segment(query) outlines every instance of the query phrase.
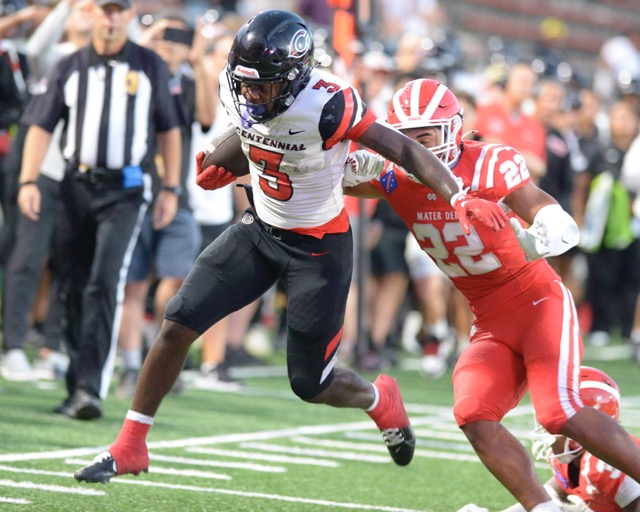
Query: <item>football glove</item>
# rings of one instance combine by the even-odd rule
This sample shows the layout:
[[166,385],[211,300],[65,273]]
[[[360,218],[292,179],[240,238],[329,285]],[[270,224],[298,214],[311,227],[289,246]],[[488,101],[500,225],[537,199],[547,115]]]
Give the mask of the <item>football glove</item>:
[[204,169],[202,167],[202,163],[204,159],[204,152],[200,151],[196,156],[196,181],[197,185],[206,190],[215,190],[223,187],[231,183],[237,179],[232,173],[221,167],[214,166],[210,166]]
[[462,226],[465,234],[470,235],[471,220],[476,219],[486,226],[495,231],[502,229],[506,224],[508,219],[501,207],[496,203],[486,200],[469,196],[464,192],[457,192],[451,199],[451,203],[456,213],[458,220]]
[[526,229],[521,225],[519,220],[514,218],[510,219],[510,225],[528,259],[534,260],[546,257],[560,255],[579,243],[579,229],[572,217],[557,204],[543,206],[537,213],[531,226]]
[[371,180],[378,176],[383,171],[385,164],[385,158],[366,150],[358,150],[349,154],[345,164],[345,175],[342,183],[343,187],[351,187]]

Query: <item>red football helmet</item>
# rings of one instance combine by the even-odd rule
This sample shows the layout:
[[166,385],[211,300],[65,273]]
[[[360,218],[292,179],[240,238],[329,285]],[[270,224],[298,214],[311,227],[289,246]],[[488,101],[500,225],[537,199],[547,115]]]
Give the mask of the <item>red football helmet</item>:
[[585,406],[589,406],[600,410],[616,420],[619,420],[620,412],[620,391],[618,386],[613,379],[604,372],[598,369],[585,366],[580,367],[580,396]]
[[456,159],[461,148],[462,110],[457,98],[446,86],[433,79],[418,79],[409,82],[401,89],[396,92],[389,106],[387,117],[387,122],[397,129],[402,130],[421,127],[441,127],[441,143],[429,149],[444,162],[448,163]]
[[[584,405],[600,410],[617,421],[620,415],[620,389],[613,379],[604,372],[598,369],[586,366],[581,366],[579,375],[580,383],[579,387],[580,397]],[[582,453],[583,447],[578,443],[566,437],[549,434],[543,427],[539,426],[534,432],[534,437],[539,437],[539,440],[533,443],[532,450],[537,459],[545,459],[556,458],[562,463],[568,463]]]

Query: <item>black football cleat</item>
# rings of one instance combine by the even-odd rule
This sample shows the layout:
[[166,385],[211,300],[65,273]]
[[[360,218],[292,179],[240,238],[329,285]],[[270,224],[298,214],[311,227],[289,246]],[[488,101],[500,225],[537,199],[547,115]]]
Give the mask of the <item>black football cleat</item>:
[[406,412],[399,387],[396,380],[386,375],[380,374],[374,383],[379,392],[380,397],[379,402],[374,410],[369,412],[369,416],[373,419],[382,433],[383,439],[393,460],[397,465],[405,466],[410,463],[414,455],[416,442],[415,435]]
[[[101,483],[105,484],[109,482],[111,478],[118,475],[116,462],[113,456],[108,452],[103,452],[94,458],[92,463],[82,468],[74,473],[74,477],[78,482],[97,483]],[[136,476],[140,475],[140,471],[131,473]],[[144,473],[148,472],[148,468],[142,470]]]
[[383,430],[382,433],[383,439],[394,463],[400,466],[406,466],[412,461],[415,449],[416,439],[412,427],[410,426],[404,428],[394,428]]

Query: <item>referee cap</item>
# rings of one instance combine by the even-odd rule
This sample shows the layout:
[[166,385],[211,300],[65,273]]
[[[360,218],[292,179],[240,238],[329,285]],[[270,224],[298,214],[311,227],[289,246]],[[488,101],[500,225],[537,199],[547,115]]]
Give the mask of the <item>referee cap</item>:
[[130,9],[132,6],[132,0],[95,0],[95,4],[100,7],[102,7],[111,4],[119,6],[123,8],[124,9]]

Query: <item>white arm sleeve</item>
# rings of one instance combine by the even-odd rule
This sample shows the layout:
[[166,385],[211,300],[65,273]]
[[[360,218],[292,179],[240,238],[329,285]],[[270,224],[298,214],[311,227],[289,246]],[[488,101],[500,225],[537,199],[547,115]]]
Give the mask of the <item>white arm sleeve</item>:
[[617,492],[615,496],[615,500],[618,505],[623,508],[631,503],[636,499],[640,497],[640,484],[629,476],[625,476],[623,481],[619,487]]
[[553,204],[541,208],[536,215],[533,223],[539,223],[545,228],[548,242],[549,253],[545,256],[556,256],[562,254],[578,244],[580,236],[579,229],[574,219],[558,204]]
[[522,227],[517,219],[511,219],[510,224],[518,239],[521,246],[530,259],[536,259],[560,255],[578,244],[580,237],[579,229],[573,218],[558,204],[551,204],[543,207],[538,211],[531,226],[527,230]]

